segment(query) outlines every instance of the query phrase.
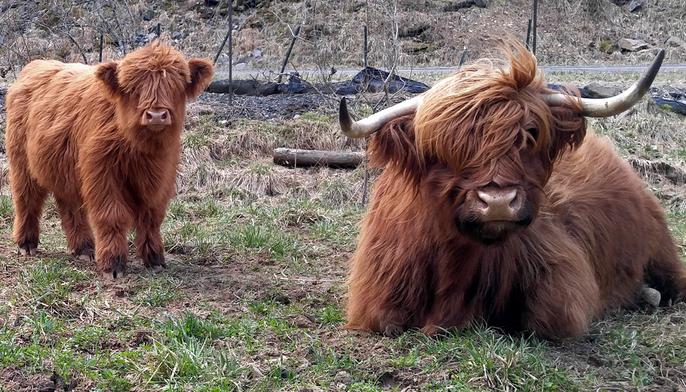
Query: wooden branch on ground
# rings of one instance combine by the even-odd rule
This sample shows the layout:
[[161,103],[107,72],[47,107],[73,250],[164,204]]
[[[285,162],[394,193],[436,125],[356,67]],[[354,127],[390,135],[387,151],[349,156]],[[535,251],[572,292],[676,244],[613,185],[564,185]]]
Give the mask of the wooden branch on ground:
[[334,168],[341,168],[354,169],[362,163],[365,157],[365,152],[344,152],[336,151],[308,150],[284,148],[276,148],[273,153],[273,162],[279,165],[289,167],[301,167],[324,166]]

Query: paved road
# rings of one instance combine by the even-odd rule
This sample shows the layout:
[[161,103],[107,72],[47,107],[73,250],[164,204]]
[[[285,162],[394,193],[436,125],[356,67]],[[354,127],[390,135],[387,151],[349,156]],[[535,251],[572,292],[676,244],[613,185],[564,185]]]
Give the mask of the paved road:
[[[583,73],[587,72],[596,73],[640,73],[646,69],[648,65],[578,65],[574,66],[570,65],[545,65],[541,67],[547,73]],[[448,74],[457,70],[457,67],[417,67],[415,68],[400,68],[397,73],[402,76],[409,77],[414,74]],[[260,70],[254,69],[233,69],[233,75],[234,79],[247,79],[254,78],[263,79],[267,76],[274,77],[275,71]],[[661,71],[682,72],[686,73],[686,64],[662,64]],[[338,79],[342,76],[352,76],[359,72],[360,68],[343,68],[337,70],[336,75]],[[301,75],[307,79],[320,77],[319,71],[314,69],[308,69],[306,70],[297,70]],[[216,73],[215,79],[224,79],[228,78],[228,69],[225,67],[220,67]],[[293,71],[292,69],[285,72]]]

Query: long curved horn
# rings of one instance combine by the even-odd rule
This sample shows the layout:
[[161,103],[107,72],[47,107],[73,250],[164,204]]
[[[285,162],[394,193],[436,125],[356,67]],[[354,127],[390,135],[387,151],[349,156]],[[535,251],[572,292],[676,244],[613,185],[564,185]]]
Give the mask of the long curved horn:
[[346,99],[342,98],[340,102],[339,115],[339,120],[340,126],[344,134],[351,138],[363,138],[373,133],[382,127],[388,121],[406,114],[414,112],[421,104],[423,100],[423,96],[419,95],[378,112],[358,121],[353,121],[348,111],[347,106]]
[[[630,87],[618,95],[609,98],[599,99],[580,98],[580,102],[582,107],[582,115],[590,117],[607,117],[615,115],[627,110],[637,103],[641,98],[649,89],[655,78],[662,64],[665,54],[665,50],[661,49],[653,61],[651,65],[641,78]],[[546,102],[553,105],[562,105],[570,99],[569,95],[558,93],[545,95]]]

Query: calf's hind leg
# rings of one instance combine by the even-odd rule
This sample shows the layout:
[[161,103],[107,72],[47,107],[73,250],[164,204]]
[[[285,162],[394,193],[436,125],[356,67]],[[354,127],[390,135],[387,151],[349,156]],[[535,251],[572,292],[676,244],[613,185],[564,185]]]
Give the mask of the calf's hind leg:
[[94,241],[83,207],[76,203],[69,203],[64,199],[56,197],[56,202],[60,215],[63,229],[65,233],[69,249],[73,252],[75,256],[85,256],[92,260],[94,257]]
[[25,255],[35,255],[39,241],[39,222],[41,215],[43,205],[47,195],[47,191],[42,187],[29,175],[26,159],[16,159],[18,154],[12,154],[12,149],[8,148],[8,157],[10,161],[10,179],[14,210],[13,237],[19,248],[21,253]]

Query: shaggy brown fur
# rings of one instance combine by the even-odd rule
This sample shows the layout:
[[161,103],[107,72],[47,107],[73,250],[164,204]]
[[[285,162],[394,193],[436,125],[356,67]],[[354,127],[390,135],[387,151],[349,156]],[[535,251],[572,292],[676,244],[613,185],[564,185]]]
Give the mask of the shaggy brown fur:
[[[662,208],[629,165],[620,158],[608,140],[588,131],[578,105],[571,100],[566,107],[550,107],[541,99],[546,90],[542,77],[537,73],[535,57],[518,45],[503,68],[486,61],[466,68],[430,89],[417,113],[391,121],[371,138],[369,150],[372,164],[386,167],[376,184],[369,211],[363,221],[358,246],[351,263],[347,314],[348,327],[394,334],[409,328],[419,328],[431,335],[441,328],[462,327],[479,318],[507,330],[530,330],[549,338],[581,336],[592,321],[611,308],[634,304],[643,282],[661,291],[663,304],[686,296],[686,272],[667,227]],[[512,186],[526,196],[526,220],[516,229],[501,222],[479,223],[474,191],[486,187]],[[498,242],[489,243],[489,229],[503,235]]]
[[[180,136],[184,121],[186,101],[198,96],[212,80],[213,68],[209,61],[201,59],[186,60],[180,53],[163,43],[155,42],[129,54],[119,62],[107,62],[94,66],[37,60],[26,65],[17,81],[7,92],[7,121],[6,142],[15,215],[13,236],[23,253],[34,254],[39,241],[39,220],[43,203],[48,193],[53,193],[61,217],[69,248],[79,255],[95,256],[99,270],[116,276],[124,271],[128,254],[127,233],[132,226],[136,229],[136,250],[146,266],[165,265],[160,229],[168,203],[174,192],[175,178],[180,152]],[[144,120],[146,115],[163,113],[167,123],[148,125]]]

